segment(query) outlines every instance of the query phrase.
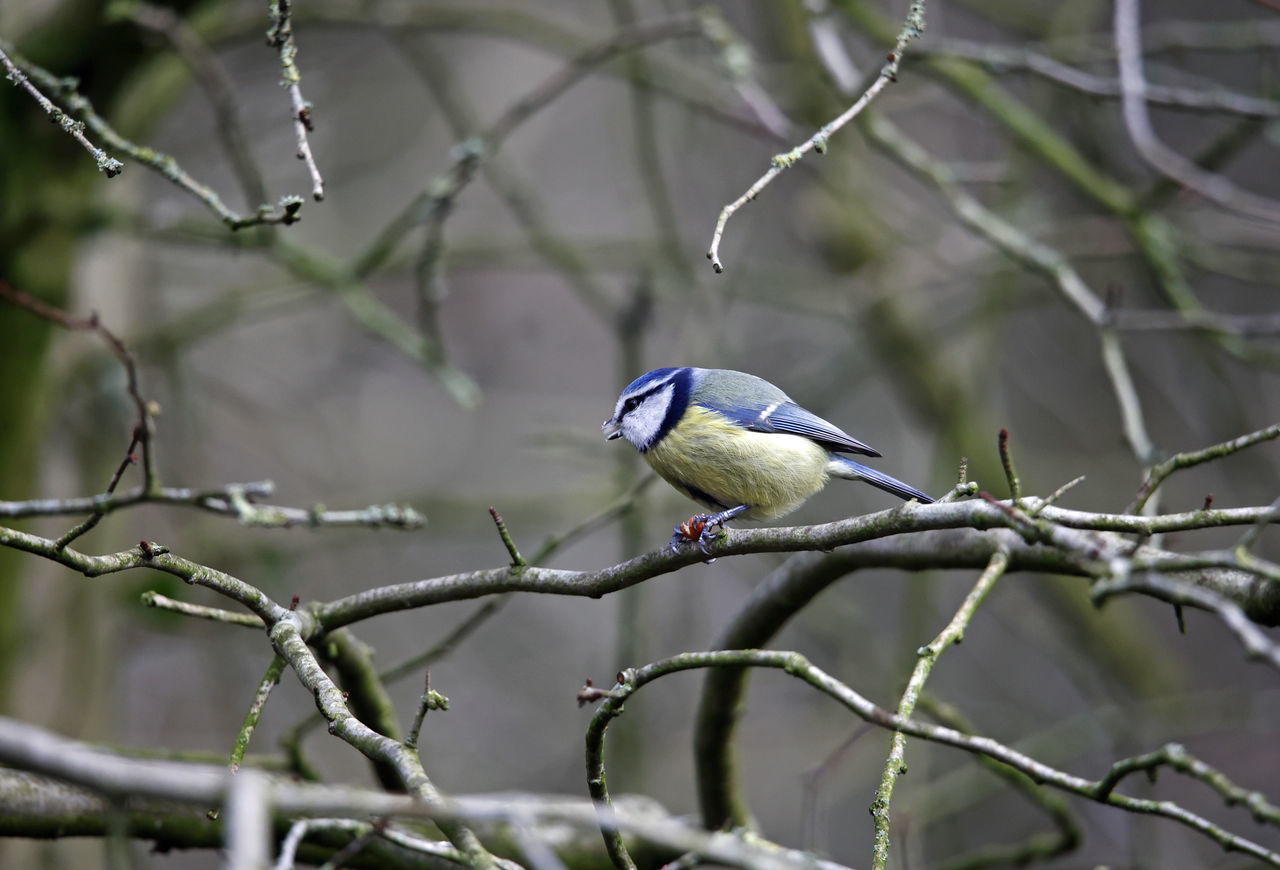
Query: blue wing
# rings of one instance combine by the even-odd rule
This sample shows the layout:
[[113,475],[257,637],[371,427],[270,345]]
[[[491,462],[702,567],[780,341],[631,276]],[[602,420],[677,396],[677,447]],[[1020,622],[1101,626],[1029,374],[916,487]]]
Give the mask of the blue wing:
[[699,398],[697,403],[717,412],[743,428],[758,432],[793,434],[809,438],[832,451],[856,453],[875,457],[882,456],[879,452],[844,432],[834,425],[788,400],[750,406],[731,406]]

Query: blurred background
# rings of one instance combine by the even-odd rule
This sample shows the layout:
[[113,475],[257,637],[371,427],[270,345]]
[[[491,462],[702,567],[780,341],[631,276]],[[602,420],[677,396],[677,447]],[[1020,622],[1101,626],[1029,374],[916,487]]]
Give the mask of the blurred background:
[[[124,154],[125,173],[111,180],[17,88],[0,89],[0,278],[79,315],[95,311],[138,355],[143,393],[160,405],[154,456],[165,485],[206,487],[273,479],[278,504],[340,508],[405,502],[428,517],[423,530],[260,530],[188,509],[148,506],[110,516],[77,547],[111,553],[147,538],[262,587],[279,601],[335,598],[364,588],[504,564],[508,558],[486,509],[496,506],[525,555],[628,497],[632,510],[570,537],[545,564],[592,570],[661,546],[694,507],[662,484],[634,493],[648,470],[630,447],[599,435],[620,388],[646,369],[683,364],[751,370],[883,453],[876,467],[940,496],[953,484],[963,456],[982,487],[1006,496],[995,436],[1007,426],[1025,492],[1043,496],[1082,474],[1065,507],[1123,511],[1153,460],[1244,434],[1280,420],[1277,225],[1170,181],[1135,149],[1120,111],[1111,3],[974,0],[929,4],[928,29],[871,111],[898,126],[886,144],[856,122],[778,179],[727,223],[718,276],[704,257],[718,213],[785,152],[840,112],[879,70],[908,9],[901,1],[715,3],[651,0],[528,3],[328,2],[299,4],[294,30],[325,200],[317,203],[297,149],[278,53],[265,45],[266,3],[224,0],[166,5],[50,0],[0,4],[0,36],[30,61],[79,85],[121,135],[166,154],[243,215],[286,194],[305,197],[298,224],[229,231],[202,202]],[[929,684],[981,730],[1075,773],[1098,778],[1115,759],[1177,740],[1248,788],[1274,788],[1280,768],[1280,691],[1215,620],[1189,612],[1184,636],[1168,606],[1135,598],[1094,610],[1079,579],[1013,575],[1003,580]],[[573,700],[585,677],[607,686],[619,668],[713,645],[741,602],[783,557],[755,556],[688,568],[599,601],[525,595],[509,599],[430,672],[451,709],[428,717],[422,740],[426,768],[444,792],[528,791],[585,795],[581,740],[589,714]],[[148,588],[207,605],[221,603],[166,576],[131,573],[89,581],[34,557],[0,550],[0,711],[87,741],[226,756],[271,652],[259,633],[150,611],[138,602]],[[1280,18],[1271,3],[1148,2],[1141,13],[1146,77],[1173,95],[1149,109],[1163,143],[1256,197],[1280,197],[1275,118]],[[93,334],[54,331],[25,312],[0,305],[0,499],[101,493],[126,448],[134,415],[120,366]],[[861,866],[871,851],[870,805],[889,741],[792,680],[756,676],[739,738],[746,794],[766,836]],[[944,626],[975,576],[868,570],[833,586],[777,639],[880,703],[893,706],[921,647]],[[1015,843],[1050,827],[1045,815],[962,754],[913,742],[894,806],[895,867],[935,867],[990,843]],[[675,813],[696,813],[690,734],[701,677],[685,674],[645,690],[610,733],[611,790],[650,794]],[[1098,330],[1047,280],[960,220],[940,188],[894,155],[918,147],[995,217],[1060,253],[1119,315],[1110,339],[1130,371],[1143,440],[1124,416]],[[1052,866],[1244,867],[1180,826],[1075,802],[1084,842]],[[1267,504],[1280,495],[1280,453],[1270,444],[1174,477],[1162,492],[1162,510]],[[387,667],[432,646],[476,610],[474,601],[385,616],[353,628]],[[1172,777],[1126,782],[1132,793],[1174,798],[1277,849],[1280,839],[1199,787]],[[889,495],[837,481],[786,522],[821,522],[893,506]],[[104,860],[100,843],[7,843],[0,850],[14,866],[93,867]],[[287,674],[254,737],[254,752],[275,753],[277,737],[315,707]],[[319,729],[305,747],[325,777],[370,784],[363,760]],[[216,867],[214,853],[151,854],[136,846],[137,867]],[[406,726],[422,689],[418,672],[391,687]],[[216,61],[232,103],[220,102],[190,58]],[[1186,547],[1229,546],[1238,530],[1186,533]],[[244,131],[246,163],[226,147],[228,117]],[[55,537],[75,522],[60,517],[20,525]],[[649,34],[639,51],[610,50],[615,34]],[[1073,69],[1093,87],[1053,79],[1045,60]],[[564,69],[581,77],[554,91]]]

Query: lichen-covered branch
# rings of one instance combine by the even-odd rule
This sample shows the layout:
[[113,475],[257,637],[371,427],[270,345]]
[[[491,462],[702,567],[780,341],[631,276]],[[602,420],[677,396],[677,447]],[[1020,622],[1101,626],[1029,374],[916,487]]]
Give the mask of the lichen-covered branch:
[[111,178],[120,173],[124,169],[124,164],[93,144],[84,134],[85,123],[76,119],[59,108],[36,87],[5,51],[12,52],[12,47],[0,40],[0,64],[6,69],[6,78],[29,93],[49,116],[65,132],[72,136],[94,159],[99,170]]
[[256,728],[271,692],[278,683],[283,672],[285,663],[279,655],[273,655],[270,663],[258,686],[253,699],[246,712],[243,723],[234,743],[229,763],[230,770],[234,773],[240,768],[253,733]]
[[313,128],[312,105],[303,98],[301,91],[301,75],[296,64],[297,48],[293,33],[292,0],[273,0],[269,8],[271,26],[267,33],[268,44],[278,50],[283,72],[282,84],[289,92],[292,109],[292,121],[295,131],[298,158],[304,161],[312,180],[312,196],[317,202],[324,199],[324,183],[311,150],[308,134]]
[[[216,191],[197,180],[184,170],[173,157],[146,146],[139,145],[123,137],[96,112],[90,100],[78,92],[78,82],[72,78],[60,78],[16,55],[7,44],[0,41],[0,50],[8,51],[8,58],[21,74],[37,83],[65,105],[68,111],[59,115],[78,129],[87,128],[111,148],[149,167],[177,186],[199,199],[231,230],[267,224],[291,224],[297,221],[302,200],[294,196],[282,197],[277,205],[262,204],[252,215],[242,215],[227,206]],[[110,175],[120,171],[122,163],[102,153],[99,164]]]

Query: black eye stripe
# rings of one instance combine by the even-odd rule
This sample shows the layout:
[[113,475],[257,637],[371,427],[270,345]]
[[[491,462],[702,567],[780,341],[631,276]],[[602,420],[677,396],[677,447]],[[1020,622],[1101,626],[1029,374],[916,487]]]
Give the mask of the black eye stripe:
[[670,385],[670,381],[665,381],[655,386],[643,393],[625,399],[622,405],[622,412],[624,415],[632,411],[641,404],[653,396],[661,392]]

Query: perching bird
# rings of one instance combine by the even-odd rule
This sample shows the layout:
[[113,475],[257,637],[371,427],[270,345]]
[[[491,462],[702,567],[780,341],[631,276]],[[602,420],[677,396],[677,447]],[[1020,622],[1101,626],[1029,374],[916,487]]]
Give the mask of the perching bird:
[[704,553],[713,536],[711,530],[734,518],[773,519],[791,512],[824,487],[830,476],[863,481],[899,497],[931,504],[930,496],[892,477],[839,454],[854,453],[876,457],[882,454],[793,402],[781,389],[760,377],[732,370],[679,367],[655,369],[636,379],[620,394],[612,417],[602,425],[608,440],[624,436],[645,458],[651,467],[677,490],[716,513],[697,515],[676,530],[670,546],[696,538]]

